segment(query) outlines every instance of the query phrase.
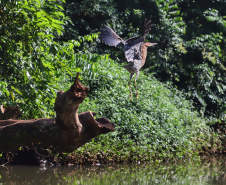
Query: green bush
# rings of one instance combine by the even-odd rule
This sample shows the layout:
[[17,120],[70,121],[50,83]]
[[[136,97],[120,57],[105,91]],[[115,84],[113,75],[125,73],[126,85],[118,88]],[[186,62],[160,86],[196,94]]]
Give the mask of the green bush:
[[64,29],[63,25],[66,19],[63,12],[62,3],[54,0],[50,1],[28,1],[24,0],[10,1],[4,0],[6,1],[1,1],[0,18],[0,26],[1,30],[0,43],[0,104],[6,106],[19,106],[22,113],[22,118],[25,119],[54,116],[53,106],[55,101],[56,94],[58,90],[68,88],[69,85],[68,80],[80,69],[76,67],[72,69],[69,65],[75,61],[75,54],[74,47],[77,47],[81,44],[77,41],[73,40],[66,42],[56,41],[59,37]]
[[[91,81],[86,78],[86,73],[82,72],[83,83],[89,85],[91,90],[89,96],[81,105],[79,111],[81,112],[89,110],[97,113],[97,117],[106,117],[115,123],[116,131],[110,134],[104,135],[92,140],[92,142],[77,150],[76,155],[82,155],[83,157],[88,153],[92,153],[94,158],[103,158],[107,156],[119,161],[126,160],[148,160],[155,157],[170,158],[180,158],[194,154],[194,151],[198,152],[200,146],[206,145],[198,141],[208,141],[209,131],[204,119],[200,117],[198,113],[192,109],[194,109],[189,101],[186,101],[181,92],[156,80],[153,76],[146,76],[141,72],[137,82],[139,90],[139,99],[137,100],[135,94],[130,102],[129,99],[129,91],[127,83],[129,79],[129,73],[113,61],[103,56],[97,61],[98,65],[97,76]],[[135,88],[132,86],[134,93]]]

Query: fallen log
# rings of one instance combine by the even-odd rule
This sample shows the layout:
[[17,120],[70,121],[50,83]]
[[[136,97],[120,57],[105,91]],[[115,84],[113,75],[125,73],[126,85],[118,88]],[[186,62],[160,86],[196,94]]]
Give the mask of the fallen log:
[[17,149],[22,146],[26,146],[32,144],[38,144],[44,147],[49,147],[51,146],[56,148],[62,152],[71,152],[75,150],[91,140],[93,138],[99,135],[114,131],[114,124],[107,119],[103,118],[94,119],[94,114],[96,114],[89,111],[79,114],[78,115],[78,110],[79,106],[83,101],[86,97],[88,92],[88,88],[83,86],[79,81],[79,74],[77,74],[75,81],[68,91],[61,91],[57,93],[54,110],[56,111],[56,118],[45,118],[26,120],[14,120],[10,119],[6,120],[0,120],[0,152],[4,152],[13,151]]

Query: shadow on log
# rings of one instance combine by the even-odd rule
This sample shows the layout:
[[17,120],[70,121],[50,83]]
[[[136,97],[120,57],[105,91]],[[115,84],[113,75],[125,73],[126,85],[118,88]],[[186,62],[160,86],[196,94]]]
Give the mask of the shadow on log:
[[78,73],[74,83],[69,90],[65,92],[61,91],[57,93],[54,110],[56,111],[56,118],[44,118],[28,120],[14,120],[10,119],[6,120],[0,120],[0,152],[13,151],[17,149],[22,146],[26,146],[32,144],[39,144],[43,147],[48,147],[52,146],[56,148],[62,152],[71,152],[75,150],[79,147],[83,145],[93,138],[99,135],[114,131],[114,124],[107,119],[103,118],[94,119],[94,114],[96,114],[89,111],[79,114],[78,115],[78,110],[79,106],[83,101],[86,97],[88,92],[88,88],[83,86],[79,81],[79,73]]

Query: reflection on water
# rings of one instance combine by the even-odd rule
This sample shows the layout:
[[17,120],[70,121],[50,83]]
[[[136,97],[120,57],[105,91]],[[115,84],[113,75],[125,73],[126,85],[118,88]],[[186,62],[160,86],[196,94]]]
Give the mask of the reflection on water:
[[221,185],[226,184],[226,157],[219,157],[217,158],[210,158],[196,162],[177,163],[169,164],[156,165],[145,163],[137,165],[130,164],[114,165],[86,166],[57,167],[47,167],[21,166],[8,166],[4,167],[0,166],[0,184],[27,184],[25,185],[32,184],[72,184],[101,184],[108,185],[121,184],[126,185],[149,184],[168,185],[166,184],[180,185],[184,184],[189,185],[201,185],[208,184]]

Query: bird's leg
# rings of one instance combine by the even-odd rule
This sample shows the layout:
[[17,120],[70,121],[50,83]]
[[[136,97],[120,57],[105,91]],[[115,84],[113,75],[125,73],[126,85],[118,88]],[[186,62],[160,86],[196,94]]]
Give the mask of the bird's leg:
[[136,74],[136,77],[134,83],[135,81],[136,92],[137,98],[138,100],[138,92],[137,88],[136,81],[139,75],[139,70]]
[[131,100],[132,94],[131,92],[130,81],[128,83],[130,92],[129,99],[130,100]]
[[130,84],[132,77],[133,79],[134,73],[131,73],[130,78],[128,83],[130,92],[129,99],[130,100],[131,100],[132,94]]

